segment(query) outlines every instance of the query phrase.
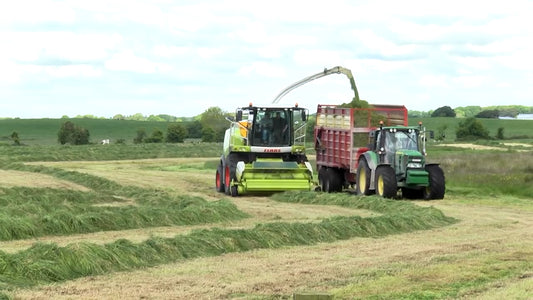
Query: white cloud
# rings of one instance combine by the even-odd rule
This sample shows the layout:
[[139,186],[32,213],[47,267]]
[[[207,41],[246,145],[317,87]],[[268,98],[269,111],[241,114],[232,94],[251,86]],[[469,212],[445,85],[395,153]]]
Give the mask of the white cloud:
[[267,77],[275,78],[280,77],[284,77],[285,73],[285,69],[281,67],[271,64],[263,62],[254,62],[250,64],[242,67],[238,70],[238,74],[244,76],[259,75]]
[[431,88],[434,87],[441,87],[445,88],[449,87],[449,85],[445,76],[426,75],[421,77],[418,81],[419,85]]
[[131,50],[128,50],[115,54],[109,59],[105,63],[105,68],[109,70],[116,71],[129,71],[137,73],[147,73],[166,72],[170,71],[172,67],[166,64],[156,63],[144,58],[136,56]]

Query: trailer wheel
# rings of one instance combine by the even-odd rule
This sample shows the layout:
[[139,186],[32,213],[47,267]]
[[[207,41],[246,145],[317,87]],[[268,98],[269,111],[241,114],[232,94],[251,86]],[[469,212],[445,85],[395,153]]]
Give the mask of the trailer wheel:
[[382,197],[387,198],[392,198],[396,196],[398,190],[397,185],[396,179],[395,172],[393,168],[389,166],[379,166],[376,171],[376,194]]
[[356,177],[356,191],[358,195],[370,195],[371,191],[369,190],[370,184],[370,180],[371,172],[365,159],[360,159],[358,167]]
[[326,167],[320,167],[318,173],[319,186],[320,186],[322,191],[326,191],[326,189],[325,178],[327,177],[326,174]]
[[328,168],[326,171],[326,176],[329,184],[329,188],[328,192],[338,192],[342,191],[342,181],[339,173],[336,169],[332,168]]
[[222,180],[223,178],[223,167],[221,162],[217,168],[216,173],[215,185],[216,183],[216,191],[221,193],[225,191],[225,189],[224,184]]
[[429,186],[424,189],[423,192],[424,199],[428,200],[435,199],[443,199],[445,192],[445,178],[443,170],[437,165],[427,165],[425,169],[429,174]]

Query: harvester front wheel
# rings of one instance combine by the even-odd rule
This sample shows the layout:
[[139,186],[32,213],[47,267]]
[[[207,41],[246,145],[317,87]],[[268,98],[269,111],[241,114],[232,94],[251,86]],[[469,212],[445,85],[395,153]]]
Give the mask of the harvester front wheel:
[[363,159],[359,161],[356,178],[356,191],[358,195],[370,195],[371,191],[369,190],[370,186],[370,180],[371,172],[365,159]]
[[389,166],[379,166],[376,171],[376,194],[382,197],[387,198],[392,198],[396,196],[398,190],[397,185],[395,173],[393,168]]
[[231,193],[231,172],[230,167],[227,163],[224,169],[224,182],[225,194],[230,195]]
[[223,176],[223,168],[222,163],[220,163],[216,171],[216,177],[215,181],[216,185],[216,191],[221,193],[225,191],[225,189],[223,181],[222,182]]
[[429,174],[429,186],[423,190],[423,195],[425,200],[438,199],[443,199],[445,192],[445,178],[443,170],[437,165],[427,165],[425,169]]
[[237,197],[238,195],[238,187],[234,185],[232,186],[231,186],[230,190],[232,198],[233,197]]

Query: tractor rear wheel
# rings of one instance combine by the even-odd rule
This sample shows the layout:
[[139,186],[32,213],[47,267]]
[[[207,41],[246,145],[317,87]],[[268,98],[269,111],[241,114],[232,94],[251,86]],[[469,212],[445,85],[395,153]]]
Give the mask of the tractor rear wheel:
[[224,175],[223,174],[223,167],[221,162],[217,168],[216,173],[215,185],[216,183],[216,191],[221,193],[225,191],[223,180]]
[[429,186],[424,189],[423,192],[424,199],[428,200],[435,199],[443,199],[445,192],[445,178],[443,170],[437,165],[427,165],[425,169],[429,174]]
[[397,185],[395,172],[393,168],[389,166],[379,166],[376,171],[376,194],[382,197],[387,198],[392,198],[396,196],[398,190]]
[[357,170],[356,179],[356,191],[358,195],[369,195],[371,194],[370,187],[370,183],[371,171],[365,159],[361,159],[358,166]]

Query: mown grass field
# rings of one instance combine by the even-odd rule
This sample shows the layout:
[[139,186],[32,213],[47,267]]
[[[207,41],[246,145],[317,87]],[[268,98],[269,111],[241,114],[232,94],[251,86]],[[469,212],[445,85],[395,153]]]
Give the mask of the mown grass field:
[[528,140],[482,145],[429,145],[430,160],[441,162],[446,175],[447,189],[445,199],[436,201],[385,200],[374,197],[359,197],[349,193],[330,194],[311,192],[282,193],[269,196],[244,196],[233,198],[214,192],[214,174],[221,144],[177,144],[59,146],[50,144],[22,146],[0,145],[0,204],[0,294],[7,298],[114,299],[118,298],[195,299],[290,299],[294,293],[327,294],[339,299],[530,299],[533,291],[533,144]]
[[[96,143],[104,139],[110,139],[112,144],[122,138],[126,144],[132,144],[137,130],[143,128],[149,135],[156,128],[166,133],[169,123],[165,122],[142,121],[102,119],[78,118],[73,119],[0,119],[0,141],[9,142],[11,134],[15,131],[19,134],[21,143],[28,145],[57,145],[57,134],[61,126],[65,121],[69,120],[77,125],[89,130],[91,142]],[[533,139],[533,133],[531,129],[531,121],[527,120],[513,120],[479,119],[489,131],[490,136],[495,137],[500,127],[504,128],[504,135],[507,138],[518,137],[529,139]],[[465,119],[457,118],[409,118],[410,125],[417,125],[420,120],[427,129],[436,132],[441,126],[447,125],[445,141],[450,142],[455,140],[455,131],[459,123]]]

